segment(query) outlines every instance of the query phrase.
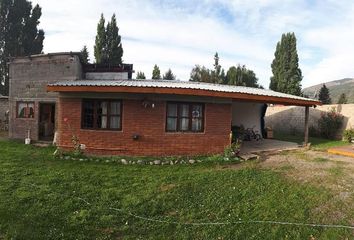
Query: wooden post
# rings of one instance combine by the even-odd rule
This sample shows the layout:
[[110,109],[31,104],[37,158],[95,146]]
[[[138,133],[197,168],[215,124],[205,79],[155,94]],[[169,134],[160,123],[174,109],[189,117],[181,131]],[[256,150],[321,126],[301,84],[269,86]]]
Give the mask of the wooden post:
[[309,141],[309,106],[306,106],[305,109],[305,127],[304,131],[305,129],[304,134],[305,134],[304,139],[304,145],[307,146]]

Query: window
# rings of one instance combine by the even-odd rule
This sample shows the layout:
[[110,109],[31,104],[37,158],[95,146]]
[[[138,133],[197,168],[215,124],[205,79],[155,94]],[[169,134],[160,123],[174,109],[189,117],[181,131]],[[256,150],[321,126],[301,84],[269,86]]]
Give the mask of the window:
[[17,118],[34,118],[34,102],[18,102],[17,105]]
[[121,112],[122,106],[121,101],[117,100],[83,100],[82,107],[82,129],[93,129],[114,130],[121,130]]
[[171,132],[203,132],[204,128],[204,105],[197,103],[168,103],[166,113],[167,117],[166,118],[166,131]]

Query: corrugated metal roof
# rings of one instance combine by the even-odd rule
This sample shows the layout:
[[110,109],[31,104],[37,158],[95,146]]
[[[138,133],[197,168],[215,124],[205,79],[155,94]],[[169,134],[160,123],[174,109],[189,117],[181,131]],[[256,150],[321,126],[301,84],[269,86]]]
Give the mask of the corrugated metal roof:
[[124,87],[131,87],[152,88],[156,87],[160,88],[185,89],[193,89],[213,91],[218,92],[237,93],[241,93],[255,95],[275,97],[294,99],[306,101],[317,101],[317,100],[305,98],[301,97],[265,89],[253,88],[249,87],[226,85],[209,83],[199,82],[183,81],[177,80],[78,80],[74,81],[63,81],[55,83],[49,84],[48,86],[89,86],[94,86],[101,87],[99,86],[110,87],[108,86],[117,87],[121,86]]

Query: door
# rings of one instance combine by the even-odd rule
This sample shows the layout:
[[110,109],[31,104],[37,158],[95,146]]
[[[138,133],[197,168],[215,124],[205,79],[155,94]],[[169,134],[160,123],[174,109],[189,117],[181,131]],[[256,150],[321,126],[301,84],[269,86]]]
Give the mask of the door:
[[39,140],[46,141],[53,141],[55,129],[55,103],[40,103],[39,120]]

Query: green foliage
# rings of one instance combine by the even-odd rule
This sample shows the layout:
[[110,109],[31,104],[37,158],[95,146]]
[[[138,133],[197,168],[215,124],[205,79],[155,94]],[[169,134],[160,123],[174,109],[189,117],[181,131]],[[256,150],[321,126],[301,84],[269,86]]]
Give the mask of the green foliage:
[[112,15],[110,23],[109,21],[105,28],[105,19],[103,14],[101,14],[101,17],[97,26],[97,33],[95,41],[94,52],[95,58],[97,64],[112,64],[117,65],[122,63],[123,50],[121,42],[121,37],[119,34],[119,28],[117,27],[117,23],[115,14]]
[[318,97],[319,101],[320,101],[324,104],[331,104],[332,101],[331,100],[329,90],[324,83],[322,87],[320,90]]
[[80,52],[81,53],[80,58],[82,63],[87,64],[88,64],[90,60],[89,57],[89,53],[86,45],[85,45]]
[[[350,230],[324,228],[247,223],[250,220],[269,220],[306,223],[350,224],[351,220],[342,217],[351,212],[326,188],[295,182],[271,170],[240,164],[238,169],[220,168],[218,164],[159,166],[147,166],[108,164],[103,163],[56,160],[52,157],[53,148],[38,148],[17,143],[0,141],[0,220],[1,238],[9,239],[121,239],[156,239],[181,239],[247,239],[250,235],[254,239],[308,239],[311,234],[318,239],[349,239],[353,236]],[[200,226],[151,222],[131,216],[128,212],[147,218],[184,223],[213,222],[228,222],[247,221],[239,224]],[[333,212],[341,216],[335,218]]]
[[217,52],[214,56],[214,68],[215,69],[211,70],[203,66],[197,65],[192,69],[190,76],[190,81],[198,82],[202,82],[224,84],[231,85],[252,87],[259,88],[264,88],[258,84],[258,79],[255,73],[251,70],[247,69],[245,65],[239,65],[230,67],[226,74],[224,70],[219,63],[220,59]]
[[350,143],[354,141],[354,128],[352,128],[344,130],[343,135],[344,140]]
[[166,80],[175,80],[176,78],[177,77],[173,74],[171,69],[167,69],[169,70],[163,75],[163,79]]
[[228,69],[226,76],[225,83],[229,85],[243,86],[250,87],[260,88],[261,86],[256,82],[258,82],[258,78],[257,78],[255,73],[251,70],[247,69],[245,65],[241,66],[242,65],[237,65],[237,67],[233,66]]
[[97,26],[97,32],[95,40],[94,53],[95,59],[97,64],[99,64],[105,62],[107,58],[106,49],[107,42],[106,37],[105,23],[105,19],[103,14],[102,13],[99,22]]
[[242,141],[238,139],[236,141],[231,143],[231,145],[226,148],[225,147],[224,153],[224,157],[228,159],[230,159],[238,157],[241,149]]
[[343,123],[343,119],[344,117],[333,108],[328,112],[322,113],[320,118],[318,121],[319,132],[321,136],[327,139],[335,139],[336,135],[341,128]]
[[300,68],[299,67],[299,61],[297,51],[296,42],[296,38],[294,33],[287,33],[282,35],[281,41],[277,43],[275,54],[274,53],[275,57],[271,65],[273,76],[271,77],[270,88],[272,90],[289,94],[300,96],[301,94],[301,83],[303,76]]
[[136,79],[146,79],[146,77],[144,73],[145,72],[139,71],[138,70],[136,77]]
[[155,63],[152,73],[152,79],[161,79],[161,74],[160,69]]
[[349,101],[348,100],[345,93],[342,93],[339,98],[338,100],[338,104],[345,104]]
[[1,28],[0,37],[0,93],[4,95],[8,95],[9,85],[9,79],[7,61],[8,57],[13,57],[24,56],[41,53],[43,48],[44,35],[44,31],[38,28],[39,20],[42,14],[40,6],[38,4],[33,7],[31,2],[26,0],[2,0],[0,3],[0,30]]

